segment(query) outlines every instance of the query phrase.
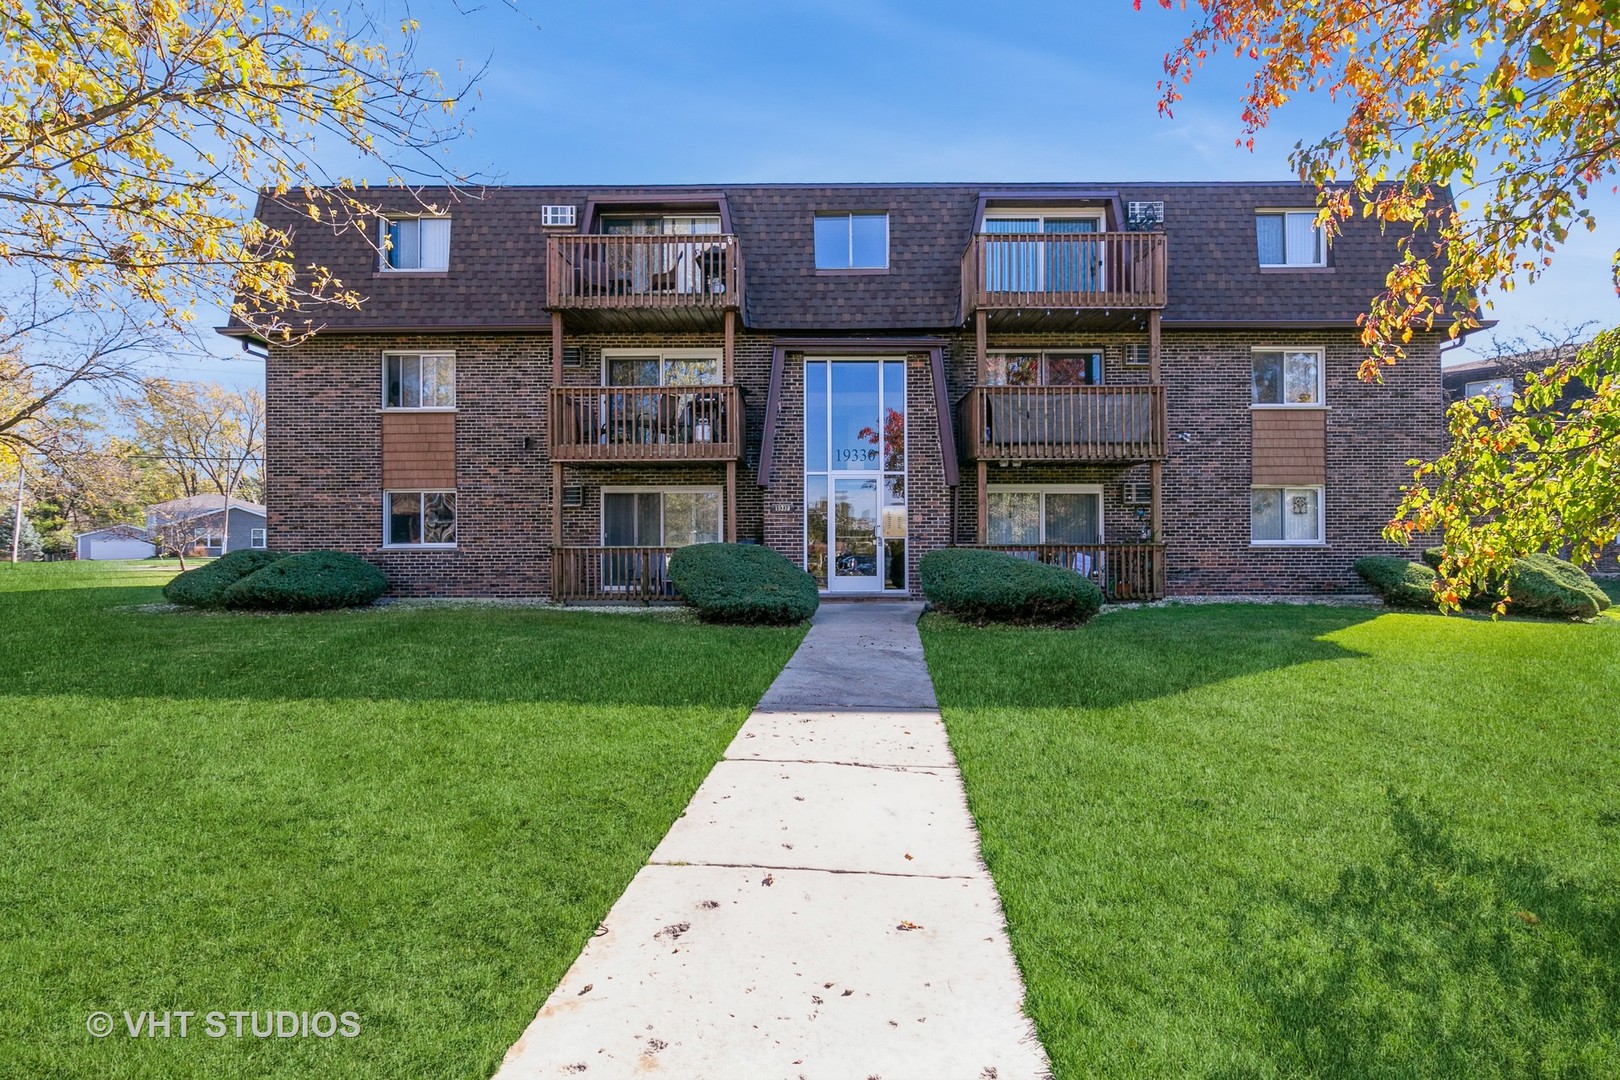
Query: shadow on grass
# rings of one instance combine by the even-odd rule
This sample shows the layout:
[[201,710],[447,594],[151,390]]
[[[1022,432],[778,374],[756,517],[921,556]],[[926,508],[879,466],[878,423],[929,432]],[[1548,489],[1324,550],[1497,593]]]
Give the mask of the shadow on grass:
[[1242,912],[1231,924],[1233,962],[1248,974],[1251,996],[1263,1014],[1257,1051],[1270,1056],[1278,1074],[1344,1078],[1544,1076],[1620,1076],[1620,898],[1588,892],[1535,862],[1484,856],[1459,842],[1433,811],[1394,793],[1388,797],[1395,841],[1382,861],[1346,868],[1329,897],[1286,892]]
[[1105,615],[1074,631],[972,627],[935,617],[923,624],[929,662],[941,699],[954,708],[1110,708],[1172,695],[1237,678],[1314,662],[1359,658],[1365,655],[1328,639],[1332,634],[1380,617],[1382,610],[1359,607],[1236,604],[1176,606]]

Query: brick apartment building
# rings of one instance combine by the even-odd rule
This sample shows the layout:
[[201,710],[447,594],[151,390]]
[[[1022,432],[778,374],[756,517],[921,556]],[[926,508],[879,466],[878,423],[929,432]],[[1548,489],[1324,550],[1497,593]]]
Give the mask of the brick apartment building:
[[918,595],[918,558],[946,545],[986,545],[1090,574],[1116,599],[1184,594],[1359,592],[1353,561],[1390,548],[1379,537],[1413,459],[1436,456],[1444,440],[1439,334],[1420,334],[1381,387],[1359,383],[1357,319],[1395,258],[1395,238],[1358,218],[1329,246],[1313,225],[1314,190],[1295,183],[979,186],[962,184],[491,189],[423,194],[446,211],[429,217],[409,193],[376,191],[378,239],[316,227],[268,201],[260,214],[294,233],[297,263],[324,265],[367,298],[359,309],[324,312],[322,330],[299,345],[267,350],[267,499],[272,547],[345,549],[381,565],[398,593],[642,600],[666,596],[667,552],[688,542],[763,542],[811,571],[828,593]]

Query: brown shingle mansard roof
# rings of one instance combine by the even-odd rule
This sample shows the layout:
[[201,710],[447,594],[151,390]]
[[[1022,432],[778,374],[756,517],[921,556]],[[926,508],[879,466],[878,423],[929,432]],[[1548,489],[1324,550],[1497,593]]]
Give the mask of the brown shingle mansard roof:
[[[265,201],[260,216],[275,226],[294,229],[296,262],[325,266],[367,298],[360,310],[323,309],[316,318],[328,331],[542,328],[550,323],[545,307],[545,246],[541,207],[572,203],[582,215],[588,201],[640,200],[723,193],[743,253],[747,326],[774,331],[934,331],[960,325],[960,264],[983,194],[1013,195],[1035,206],[1041,194],[1086,191],[1110,207],[1110,229],[1118,207],[1129,201],[1164,201],[1169,273],[1165,326],[1279,325],[1350,326],[1380,288],[1396,256],[1396,234],[1357,216],[1334,243],[1328,269],[1265,272],[1258,267],[1254,215],[1261,208],[1309,208],[1315,204],[1315,189],[1297,183],[724,185],[624,187],[491,187],[452,194],[446,189],[426,189],[424,200],[448,204],[452,220],[451,265],[445,274],[379,274],[376,253],[361,237],[302,220],[290,208]],[[890,214],[891,264],[888,274],[818,275],[813,267],[813,215],[823,210],[885,210]],[[377,189],[361,194],[381,210],[419,211],[417,199],[400,190]]]

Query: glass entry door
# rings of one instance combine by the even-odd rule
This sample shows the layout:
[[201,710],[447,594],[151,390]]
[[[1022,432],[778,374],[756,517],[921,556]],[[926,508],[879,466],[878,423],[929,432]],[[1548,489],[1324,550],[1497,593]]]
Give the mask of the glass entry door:
[[830,592],[877,592],[906,590],[905,401],[905,363],[899,358],[882,360],[806,360],[806,565],[821,587]]

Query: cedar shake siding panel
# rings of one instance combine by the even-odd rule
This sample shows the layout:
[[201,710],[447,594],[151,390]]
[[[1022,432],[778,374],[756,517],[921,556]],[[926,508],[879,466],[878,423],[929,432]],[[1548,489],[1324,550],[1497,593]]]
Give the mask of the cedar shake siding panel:
[[1318,486],[1326,482],[1326,412],[1321,409],[1253,409],[1252,414],[1253,483],[1258,485],[1294,484]]
[[385,490],[442,490],[455,488],[455,413],[394,413],[384,412],[382,419],[382,483]]

